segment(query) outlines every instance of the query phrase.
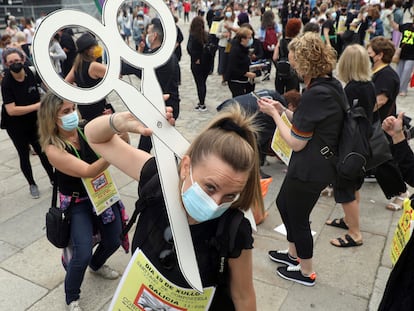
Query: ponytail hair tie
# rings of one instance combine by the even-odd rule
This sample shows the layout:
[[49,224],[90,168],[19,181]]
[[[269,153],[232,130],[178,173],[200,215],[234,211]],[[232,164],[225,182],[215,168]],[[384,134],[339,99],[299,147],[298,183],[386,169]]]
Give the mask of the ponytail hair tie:
[[227,131],[231,131],[237,133],[238,135],[246,140],[247,140],[247,135],[245,130],[244,130],[233,121],[230,119],[226,119],[224,120],[218,124],[218,127],[222,129]]

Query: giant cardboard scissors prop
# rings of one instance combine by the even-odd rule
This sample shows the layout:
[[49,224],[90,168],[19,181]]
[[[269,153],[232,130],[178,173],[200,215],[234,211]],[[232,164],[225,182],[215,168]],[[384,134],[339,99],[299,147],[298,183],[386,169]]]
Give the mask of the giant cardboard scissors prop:
[[[110,0],[105,2],[102,13],[102,23],[91,16],[81,11],[66,9],[53,12],[44,19],[36,32],[33,43],[34,62],[38,73],[47,86],[66,100],[81,104],[93,103],[103,98],[113,91],[119,95],[127,107],[140,121],[153,130],[152,138],[162,187],[175,244],[176,252],[180,268],[187,282],[196,290],[202,291],[202,286],[187,220],[184,212],[179,203],[180,199],[177,191],[179,180],[178,173],[175,165],[177,157],[182,158],[189,145],[188,141],[173,127],[168,123],[165,117],[165,107],[162,91],[157,80],[154,69],[167,61],[173,52],[176,40],[176,27],[171,13],[163,0],[151,0],[151,6],[159,13],[165,34],[161,48],[155,53],[146,55],[137,53],[127,46],[121,37],[117,25],[117,12],[123,1]],[[66,83],[56,72],[49,57],[49,43],[55,32],[59,29],[73,26],[82,26],[97,35],[105,45],[108,58],[106,74],[101,83],[92,88],[82,89]],[[133,86],[119,78],[122,60],[132,65],[143,69],[143,77],[140,92]]]

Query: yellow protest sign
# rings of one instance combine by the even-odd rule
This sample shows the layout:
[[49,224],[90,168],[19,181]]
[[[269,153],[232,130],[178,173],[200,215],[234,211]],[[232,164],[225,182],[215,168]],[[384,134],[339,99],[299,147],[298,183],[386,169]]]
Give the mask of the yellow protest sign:
[[203,293],[191,289],[179,287],[165,278],[148,259],[140,249],[137,249],[129,263],[118,286],[110,306],[109,310],[123,311],[140,310],[158,310],[181,311],[201,311],[208,310],[215,292],[215,287],[204,288]]
[[[279,127],[278,129],[277,127],[272,140],[271,147],[272,149],[281,160],[287,165],[289,164],[290,158],[292,153],[292,149],[290,147],[282,137],[281,138]],[[281,116],[281,117],[285,123],[286,124],[291,128],[291,124],[285,112],[283,112]]]
[[209,33],[212,34],[216,35],[217,33],[220,22],[218,21],[213,21],[210,29]]
[[394,235],[392,242],[390,255],[391,257],[392,265],[395,265],[406,244],[409,240],[413,230],[414,222],[414,211],[411,206],[411,199],[406,198],[403,203],[403,212],[398,222]]
[[108,169],[107,169],[97,176],[93,178],[82,178],[82,181],[87,191],[88,195],[90,199],[93,204],[96,214],[99,215],[114,204],[120,200],[120,195],[118,191],[111,175]]

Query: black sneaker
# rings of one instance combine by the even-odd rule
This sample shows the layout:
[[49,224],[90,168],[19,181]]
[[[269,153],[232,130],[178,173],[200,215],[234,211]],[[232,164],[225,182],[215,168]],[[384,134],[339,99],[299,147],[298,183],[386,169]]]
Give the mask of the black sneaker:
[[315,286],[316,274],[314,271],[310,276],[304,276],[301,271],[300,269],[300,265],[296,265],[298,266],[286,266],[278,267],[277,270],[277,274],[281,277],[285,279],[293,281],[306,286]]
[[283,251],[271,250],[273,251],[269,251],[268,254],[271,260],[280,263],[285,264],[289,266],[295,266],[299,265],[299,261],[298,259],[293,257],[288,254],[288,250]]

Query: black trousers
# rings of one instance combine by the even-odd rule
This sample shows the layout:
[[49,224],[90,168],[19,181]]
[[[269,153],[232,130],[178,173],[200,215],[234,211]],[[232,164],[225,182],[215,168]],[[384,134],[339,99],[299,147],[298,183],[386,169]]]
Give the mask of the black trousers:
[[210,63],[209,63],[205,65],[192,63],[191,66],[191,71],[193,75],[196,85],[199,102],[200,105],[205,105],[205,100],[207,91],[206,82],[207,79],[209,74],[210,68]]
[[32,169],[30,161],[30,154],[29,145],[31,145],[39,157],[42,165],[46,171],[51,181],[54,179],[53,173],[53,169],[46,156],[42,151],[38,139],[37,131],[37,127],[34,127],[30,129],[14,128],[8,128],[7,132],[13,143],[18,153],[20,164],[21,170],[29,184],[30,185],[36,184],[34,180],[33,175]]
[[250,93],[250,92],[254,91],[255,87],[255,84],[252,84],[248,82],[244,83],[234,82],[232,81],[228,81],[228,86],[232,94],[233,99],[234,97]]
[[286,176],[284,180],[276,200],[276,204],[279,211],[287,232],[287,240],[290,242],[295,244],[298,256],[302,259],[309,259],[313,257],[313,238],[311,234],[311,230],[309,220],[310,214],[319,198],[321,192],[327,184],[319,182],[306,182]]

